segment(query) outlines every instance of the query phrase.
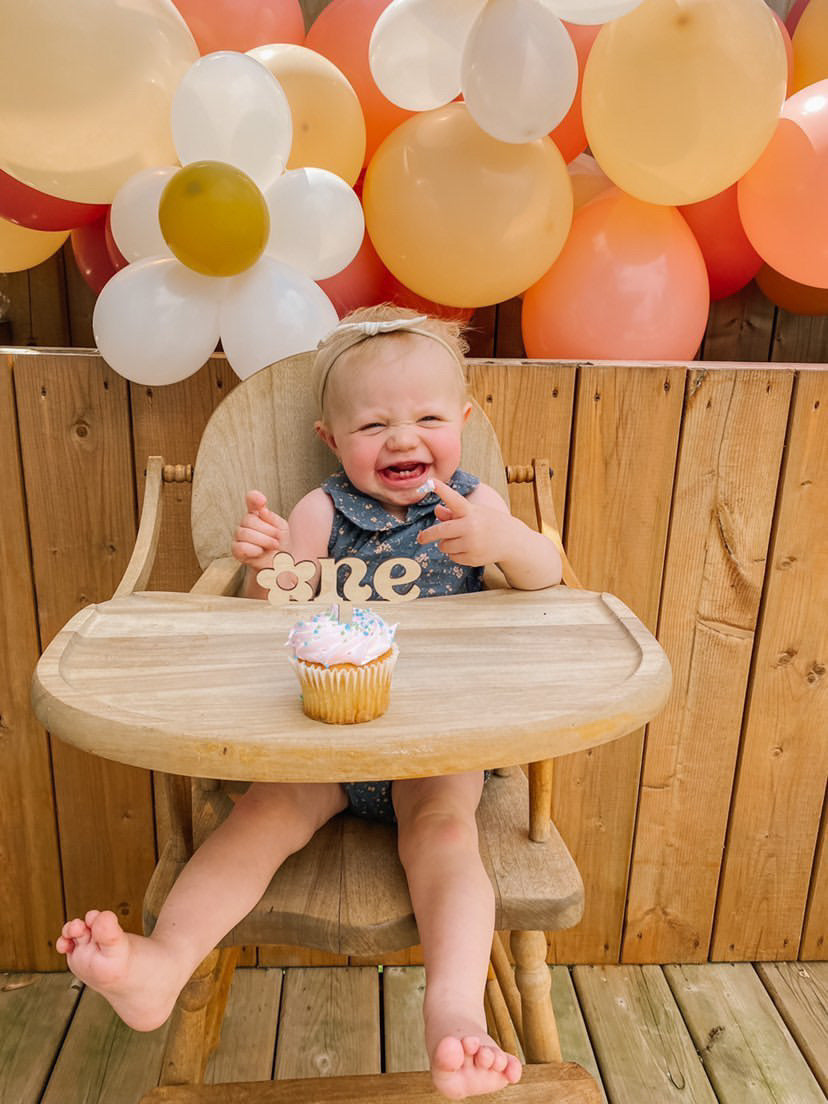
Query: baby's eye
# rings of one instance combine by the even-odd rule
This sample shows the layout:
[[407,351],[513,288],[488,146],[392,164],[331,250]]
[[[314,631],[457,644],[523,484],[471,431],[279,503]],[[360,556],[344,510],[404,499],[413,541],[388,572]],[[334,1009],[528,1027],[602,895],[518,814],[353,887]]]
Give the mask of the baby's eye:
[[383,423],[377,422],[370,422],[372,423],[367,423],[359,427],[359,432],[363,432],[367,433],[376,432],[384,428]]
[[443,419],[437,414],[422,416],[419,420],[420,423],[437,423],[442,422]]

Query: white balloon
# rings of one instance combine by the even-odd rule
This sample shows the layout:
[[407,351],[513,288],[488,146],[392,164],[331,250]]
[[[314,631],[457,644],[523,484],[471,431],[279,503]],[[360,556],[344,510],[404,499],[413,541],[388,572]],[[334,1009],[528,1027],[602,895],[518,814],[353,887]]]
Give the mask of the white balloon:
[[541,0],[490,0],[471,29],[463,56],[461,76],[462,91],[469,113],[480,128],[501,141],[515,143],[529,142],[548,134],[564,117],[574,101],[578,79],[578,62],[574,45],[564,25]]
[[172,258],[159,257],[143,259],[120,270],[106,284],[97,299],[93,314],[93,330],[97,346],[105,361],[119,374],[136,383],[151,386],[171,384],[190,376],[200,368],[215,350],[219,337],[219,299],[225,281],[199,275]]
[[159,201],[166,184],[179,170],[178,165],[144,170],[132,176],[117,192],[112,202],[110,221],[112,234],[120,252],[129,261],[135,261],[145,257],[173,256],[161,233],[158,216]]
[[542,0],[561,20],[575,24],[592,25],[602,24],[622,16],[637,8],[643,0]]
[[369,65],[375,82],[385,97],[397,105],[412,111],[430,110],[452,101],[460,93],[460,70],[463,47],[472,25],[487,0],[393,0],[378,16],[369,44]]
[[245,54],[228,51],[219,51],[200,58],[187,72],[176,90],[171,113],[173,140],[182,165],[202,160],[227,162],[248,174],[260,187],[264,187],[283,171],[289,157],[292,138],[292,122],[288,100],[280,84],[264,65]]
[[360,202],[352,188],[336,174],[320,168],[310,167],[287,171],[265,190],[264,195],[269,209],[271,230],[266,253],[316,280],[330,277],[341,271],[356,255],[364,237],[364,218]]
[[231,279],[221,305],[220,328],[223,349],[231,366],[240,379],[245,379],[262,368],[284,357],[312,349],[338,323],[338,316],[331,302],[318,285],[302,273],[268,256],[264,256],[247,272]]

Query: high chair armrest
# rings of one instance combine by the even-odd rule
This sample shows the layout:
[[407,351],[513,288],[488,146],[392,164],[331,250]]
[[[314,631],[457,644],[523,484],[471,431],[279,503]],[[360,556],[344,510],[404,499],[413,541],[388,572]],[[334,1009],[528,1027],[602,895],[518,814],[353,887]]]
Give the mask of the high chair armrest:
[[144,589],[148,580],[154,563],[160,531],[162,512],[162,497],[164,461],[162,456],[150,456],[147,462],[144,497],[139,527],[131,556],[123,575],[112,597],[117,598],[127,596],[135,591]]
[[562,575],[564,584],[570,587],[581,589],[581,585],[568,558],[562,542],[560,527],[557,520],[552,491],[552,474],[548,461],[544,459],[534,459],[531,465],[521,465],[507,466],[507,482],[532,482],[536,518],[539,531],[553,541],[561,555],[563,571]]
[[236,595],[243,578],[245,567],[232,557],[222,557],[210,563],[191,589],[190,593],[230,596]]

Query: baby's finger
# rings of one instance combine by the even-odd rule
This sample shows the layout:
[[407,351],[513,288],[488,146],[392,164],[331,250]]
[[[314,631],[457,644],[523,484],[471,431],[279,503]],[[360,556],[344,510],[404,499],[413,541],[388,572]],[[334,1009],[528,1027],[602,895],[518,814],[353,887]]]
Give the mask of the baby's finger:
[[246,564],[252,564],[267,557],[269,552],[275,555],[275,550],[271,549],[267,550],[258,545],[242,541],[234,541],[231,545],[231,552],[234,558],[240,562]]
[[441,480],[437,479],[433,479],[434,488],[437,494],[451,511],[453,517],[461,517],[467,515],[470,508],[467,499]]
[[281,546],[277,536],[253,526],[238,526],[233,538],[237,541],[250,543],[262,549],[271,549],[276,550]]
[[254,489],[252,489],[246,492],[245,499],[246,510],[250,513],[257,513],[267,506],[267,499],[263,493]]
[[442,521],[420,532],[417,538],[418,543],[423,544],[438,542],[448,539],[458,534],[459,527],[453,519]]

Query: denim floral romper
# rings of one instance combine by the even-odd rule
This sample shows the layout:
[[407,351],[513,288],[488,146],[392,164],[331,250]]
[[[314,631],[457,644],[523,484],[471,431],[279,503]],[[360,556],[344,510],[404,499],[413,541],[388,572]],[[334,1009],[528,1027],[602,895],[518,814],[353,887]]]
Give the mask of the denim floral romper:
[[[327,553],[333,560],[356,555],[366,562],[367,574],[363,582],[372,587],[372,601],[380,598],[372,586],[373,572],[378,562],[395,557],[410,557],[420,564],[422,572],[416,583],[423,597],[479,591],[483,589],[483,568],[455,564],[433,544],[421,545],[416,542],[418,534],[438,522],[434,510],[441,500],[435,492],[430,492],[417,503],[409,506],[405,520],[400,520],[388,512],[380,502],[355,488],[342,469],[322,483],[322,489],[333,499],[334,513]],[[391,781],[345,783],[350,810],[357,815],[394,823],[395,819],[391,798]],[[478,478],[458,469],[448,484],[465,498],[478,484]]]

